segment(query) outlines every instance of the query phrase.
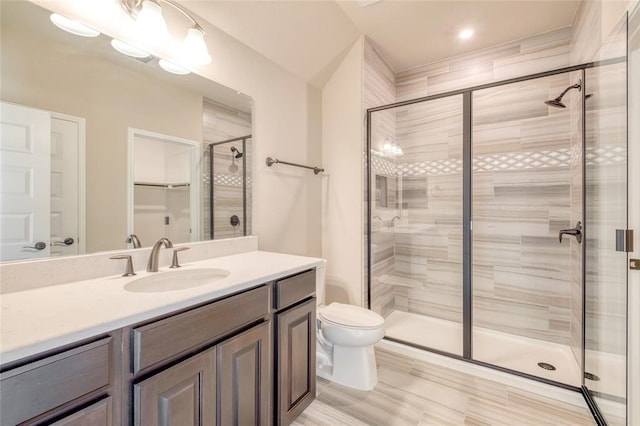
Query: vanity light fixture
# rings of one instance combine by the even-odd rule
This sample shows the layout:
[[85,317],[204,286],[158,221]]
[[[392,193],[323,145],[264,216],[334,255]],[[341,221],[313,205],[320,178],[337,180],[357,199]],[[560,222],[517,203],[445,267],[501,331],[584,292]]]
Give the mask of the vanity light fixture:
[[112,47],[119,52],[125,55],[132,57],[141,59],[150,57],[151,54],[142,49],[132,45],[116,39],[113,39],[111,42]]
[[135,19],[138,27],[143,36],[150,41],[157,41],[164,42],[171,38],[168,30],[167,25],[163,17],[163,12],[161,6],[156,1],[150,0],[143,0],[140,6],[140,8]]
[[190,71],[184,68],[166,60],[160,58],[159,62],[159,66],[164,70],[170,73],[181,75],[185,75],[190,73]]
[[93,28],[61,15],[54,13],[50,15],[51,22],[59,28],[72,34],[84,37],[98,37],[101,33]]
[[167,29],[167,25],[162,14],[162,8],[160,3],[168,5],[178,11],[183,15],[188,18],[192,26],[187,30],[187,34],[181,46],[177,56],[186,65],[202,65],[210,63],[212,59],[208,51],[204,38],[205,32],[189,12],[172,0],[120,0],[124,8],[133,19],[136,20],[138,26],[144,37],[151,43],[164,43],[168,40],[170,36]]

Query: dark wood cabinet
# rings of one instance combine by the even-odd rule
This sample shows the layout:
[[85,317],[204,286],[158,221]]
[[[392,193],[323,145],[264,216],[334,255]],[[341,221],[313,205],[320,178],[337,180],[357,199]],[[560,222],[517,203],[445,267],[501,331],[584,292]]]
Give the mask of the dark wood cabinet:
[[263,323],[220,344],[217,350],[219,418],[219,425],[272,425],[272,420],[272,358],[271,323]]
[[215,348],[194,356],[178,364],[168,368],[139,383],[134,386],[134,424],[142,426],[156,425],[161,426],[212,426],[216,424],[216,371]]
[[313,298],[297,306],[277,314],[276,318],[278,339],[276,356],[277,370],[277,407],[278,413],[277,418],[278,424],[288,425],[294,421],[298,416],[315,398],[316,390],[315,370],[316,352],[315,320],[316,304],[316,299]]
[[[5,425],[28,424],[40,424],[59,417],[99,398],[103,398],[112,391],[116,373],[112,355],[114,348],[113,336],[105,338],[48,356],[39,360],[0,373],[0,424]],[[96,425],[110,424],[113,413],[109,412],[103,423],[97,420]],[[99,415],[85,414],[91,418],[97,419]],[[72,422],[59,424],[78,424]],[[111,409],[110,402],[107,409]]]
[[108,334],[7,366],[0,373],[0,425],[108,426],[118,424],[131,424],[147,426],[188,426],[289,424],[315,399],[315,270],[311,269],[206,303],[112,331]]
[[67,416],[60,420],[50,425],[52,426],[109,426],[113,424],[112,417],[112,397],[108,397],[72,414]]

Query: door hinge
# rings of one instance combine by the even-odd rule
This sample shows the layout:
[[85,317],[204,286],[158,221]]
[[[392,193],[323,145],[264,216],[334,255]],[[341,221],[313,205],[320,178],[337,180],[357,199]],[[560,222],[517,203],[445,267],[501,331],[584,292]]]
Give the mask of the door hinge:
[[634,252],[633,245],[633,229],[616,229],[616,251],[623,252]]
[[632,270],[640,270],[640,259],[629,259],[629,269]]

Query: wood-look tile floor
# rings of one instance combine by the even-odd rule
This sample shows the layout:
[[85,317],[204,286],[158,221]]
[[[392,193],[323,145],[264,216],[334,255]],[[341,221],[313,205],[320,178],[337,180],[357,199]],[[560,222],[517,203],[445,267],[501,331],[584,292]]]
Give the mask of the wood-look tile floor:
[[579,407],[493,381],[481,378],[376,348],[379,382],[371,392],[353,390],[318,378],[317,399],[299,416],[294,425],[489,425],[596,425],[587,407]]

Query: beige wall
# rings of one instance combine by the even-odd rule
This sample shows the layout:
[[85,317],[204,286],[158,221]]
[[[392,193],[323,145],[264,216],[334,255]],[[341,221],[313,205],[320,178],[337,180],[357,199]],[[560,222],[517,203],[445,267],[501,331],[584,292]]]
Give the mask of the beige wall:
[[2,40],[22,40],[22,47],[18,48],[15,43],[3,42],[2,47],[2,80],[0,96],[2,100],[37,108],[86,118],[86,252],[93,252],[126,248],[127,152],[127,128],[131,127],[197,141],[202,138],[202,96],[175,86],[168,85],[152,77],[149,69],[140,66],[140,72],[133,72],[123,63],[113,63],[101,56],[87,52],[79,55],[74,51],[64,55],[69,49],[66,44],[54,38],[43,44],[43,38],[26,31],[16,21],[2,20]]
[[[277,165],[269,169],[264,162],[267,156],[289,161],[319,165],[321,161],[321,152],[309,136],[308,131],[311,127],[317,128],[321,119],[316,100],[310,104],[310,95],[307,83],[295,76],[202,19],[201,24],[206,32],[206,41],[213,59],[212,63],[197,69],[198,73],[207,78],[251,96],[254,100],[252,113],[254,142],[253,233],[258,236],[261,250],[307,255],[321,254],[318,213],[321,208],[321,200],[318,184],[319,177],[306,170]],[[131,20],[103,22],[96,16],[83,16],[69,3],[37,1],[43,6],[71,17],[80,18],[106,34],[128,40],[126,31],[131,29]],[[167,58],[169,53],[150,48],[151,53]],[[174,26],[185,26],[183,21]]]
[[359,305],[363,305],[363,257],[362,234],[364,226],[363,215],[363,183],[362,179],[363,165],[362,153],[363,129],[363,112],[362,103],[363,81],[362,71],[363,67],[364,38],[360,37],[355,43],[324,88],[322,95],[322,112],[323,162],[327,172],[323,182],[323,200],[322,255],[327,261],[326,277],[327,281],[327,302],[337,301]]

